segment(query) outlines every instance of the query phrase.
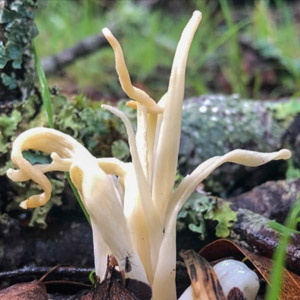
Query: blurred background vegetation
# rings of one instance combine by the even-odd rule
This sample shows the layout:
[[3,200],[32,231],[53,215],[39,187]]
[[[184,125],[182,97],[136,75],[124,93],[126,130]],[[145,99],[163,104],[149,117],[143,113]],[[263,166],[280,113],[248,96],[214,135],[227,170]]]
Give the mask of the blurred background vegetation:
[[[276,99],[284,97],[298,97],[300,84],[300,1],[292,1],[276,0],[271,2],[262,0],[252,1],[202,0],[146,0],[41,0],[36,16],[36,21],[39,31],[35,43],[39,56],[43,57],[60,53],[63,49],[73,46],[86,37],[99,33],[104,26],[113,27],[113,31],[121,43],[133,82],[149,92],[154,98],[159,99],[166,91],[172,61],[176,45],[183,27],[195,8],[202,12],[203,18],[193,43],[188,62],[186,82],[186,97],[209,93],[240,94],[243,98],[266,99]],[[77,60],[71,65],[53,76],[49,77],[50,84],[56,84],[68,95],[83,93],[93,100],[107,100],[116,101],[124,96],[115,73],[113,51],[108,47],[104,47],[91,55]]]

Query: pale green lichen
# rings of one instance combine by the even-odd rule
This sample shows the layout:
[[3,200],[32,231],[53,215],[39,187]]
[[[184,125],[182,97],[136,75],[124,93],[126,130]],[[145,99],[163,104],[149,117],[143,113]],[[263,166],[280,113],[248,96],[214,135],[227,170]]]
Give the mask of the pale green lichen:
[[[67,100],[63,95],[57,94],[57,91],[53,90],[52,101],[55,118],[54,121],[55,127],[63,132],[68,133],[74,136],[80,141],[91,151],[99,156],[105,157],[111,155],[111,144],[115,142],[115,150],[121,154],[127,153],[125,147],[118,149],[117,145],[124,145],[123,139],[124,131],[119,120],[113,117],[107,112],[100,109],[101,103],[92,102],[82,96],[78,96],[72,101]],[[37,126],[48,126],[47,119],[42,108],[41,100],[36,96],[32,96],[26,100],[27,101],[15,103],[9,114],[4,114],[0,115],[0,184],[9,186],[5,192],[0,193],[1,204],[3,212],[19,209],[19,204],[23,199],[24,195],[28,196],[37,192],[37,186],[33,183],[20,183],[8,182],[5,174],[7,170],[13,166],[9,158],[9,153],[11,149],[11,144],[18,133],[30,128]],[[61,174],[59,180],[54,175],[50,175],[50,177],[54,192],[49,204],[41,209],[36,209],[33,213],[31,218],[30,225],[37,225],[44,228],[46,225],[46,217],[53,206],[60,205],[62,201],[62,194],[65,187],[65,177]],[[24,156],[33,164],[39,163],[43,164],[49,162],[49,157],[37,152],[24,152]]]
[[178,215],[177,230],[180,231],[188,228],[189,230],[198,234],[200,239],[203,240],[207,237],[207,230],[204,216],[206,212],[211,211],[215,207],[217,203],[214,197],[210,197],[204,194],[193,193],[188,200],[181,210]]
[[130,153],[128,145],[125,141],[121,140],[117,140],[119,141],[115,141],[112,145],[112,153],[113,157],[117,158],[121,160],[128,160]]
[[293,121],[296,116],[296,115],[300,113],[300,103],[299,99],[293,98],[290,99],[286,101],[280,101],[269,103],[268,102],[268,107],[269,107],[273,114],[275,119],[276,119],[280,122],[286,127]]
[[[193,170],[200,163],[212,156],[218,155],[236,148],[245,148],[258,151],[267,152],[280,147],[280,142],[285,128],[275,117],[267,102],[257,101],[242,99],[235,95],[230,96],[218,95],[206,95],[208,96],[197,97],[189,99],[184,102],[182,128],[182,134],[179,163],[179,171],[184,172]],[[205,182],[207,189],[215,193],[221,193],[225,197],[228,191],[233,188],[236,181],[236,175],[242,168],[236,165],[226,166],[226,171],[222,168],[216,170],[209,180]]]
[[15,110],[9,115],[3,114],[0,117],[0,155],[8,152],[9,144],[11,137],[14,136],[15,132],[17,128],[17,124],[21,121],[22,117],[20,112]]
[[182,138],[180,154],[182,155],[180,163],[186,166],[188,170],[192,169],[202,161],[212,156],[219,155],[236,148],[246,148],[255,149],[258,151],[268,151],[278,147],[278,143],[285,129],[273,117],[267,105],[257,101],[242,99],[237,96],[211,95],[204,96],[192,98],[184,102],[182,128]]
[[[46,218],[49,212],[54,205],[59,206],[62,204],[62,193],[64,189],[65,185],[63,181],[60,179],[50,179],[53,189],[53,195],[55,196],[50,199],[52,200],[48,202],[45,206],[34,209],[31,220],[29,224],[30,226],[34,226],[37,225],[37,226],[45,229],[47,227]],[[27,194],[27,198],[33,194],[38,192],[38,189],[35,190],[35,193],[32,188],[31,191],[31,195]],[[18,201],[20,204],[23,199],[18,199]]]
[[216,225],[215,230],[216,236],[224,238],[228,237],[230,233],[230,229],[235,221],[237,220],[237,213],[231,210],[230,203],[222,201],[216,197],[207,195],[208,194],[193,193],[182,209],[182,211],[178,215],[177,229],[181,230],[187,228],[191,231],[199,234],[199,238],[203,240],[207,237],[207,230],[205,221],[208,220],[216,221]]

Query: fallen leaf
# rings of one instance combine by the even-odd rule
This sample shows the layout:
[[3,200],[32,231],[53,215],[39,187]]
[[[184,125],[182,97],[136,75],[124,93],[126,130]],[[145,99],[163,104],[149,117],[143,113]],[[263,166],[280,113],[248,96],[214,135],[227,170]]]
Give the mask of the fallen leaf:
[[193,290],[195,296],[194,300],[224,300],[226,299],[221,286],[213,269],[206,259],[196,253],[192,250],[180,251],[181,258],[183,258],[187,268],[190,277]]
[[81,300],[134,300],[136,299],[120,282],[113,280],[106,279],[101,283],[93,290],[88,293],[88,294],[81,298]]
[[132,279],[128,279],[124,280],[121,273],[112,268],[113,269],[109,269],[109,278],[107,278],[102,282],[97,284],[96,287],[87,294],[83,296],[80,300],[150,300],[152,296],[152,292],[150,286],[145,283]]
[[48,299],[45,286],[42,282],[38,281],[31,281],[33,282],[25,283],[18,283],[0,291],[0,299],[3,300],[46,300]]
[[235,287],[231,289],[228,294],[227,299],[228,300],[247,300],[245,296],[244,295],[244,294],[239,288]]

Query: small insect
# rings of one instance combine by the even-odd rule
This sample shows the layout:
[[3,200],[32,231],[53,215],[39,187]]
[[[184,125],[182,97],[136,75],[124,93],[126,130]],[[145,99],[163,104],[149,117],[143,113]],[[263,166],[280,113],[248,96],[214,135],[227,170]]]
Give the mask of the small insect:
[[130,260],[129,256],[126,256],[125,259],[125,272],[128,273],[132,270],[131,264],[129,258]]
[[[136,266],[131,262],[132,255],[126,251],[121,259],[123,270],[126,273],[128,273],[132,271],[132,265]],[[121,266],[120,263],[119,266]]]

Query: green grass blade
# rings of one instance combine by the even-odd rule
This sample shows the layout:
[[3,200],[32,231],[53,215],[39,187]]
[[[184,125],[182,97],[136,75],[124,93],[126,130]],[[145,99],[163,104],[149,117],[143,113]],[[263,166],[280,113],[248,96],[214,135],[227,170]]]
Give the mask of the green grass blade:
[[239,42],[238,32],[234,30],[234,26],[235,26],[231,11],[230,5],[229,5],[228,1],[224,0],[219,0],[220,6],[225,19],[226,25],[227,23],[228,30],[234,33],[232,36],[231,42],[229,45],[229,59],[230,67],[232,74],[232,78],[230,79],[232,87],[233,87],[234,91],[245,97],[247,94],[247,78],[246,74],[242,71],[242,56],[240,47]]
[[199,60],[201,65],[205,62],[211,53],[215,51],[229,40],[234,36],[242,29],[251,24],[250,18],[245,20],[238,22],[240,23],[235,24],[229,29],[218,39],[216,39],[216,41],[211,43],[203,55]]
[[[53,114],[52,109],[51,100],[51,96],[49,90],[48,83],[45,74],[43,70],[38,56],[35,47],[34,48],[34,56],[35,64],[42,92],[42,99],[43,103],[47,116],[49,124],[49,127],[54,128]],[[91,225],[90,219],[89,215],[84,206],[84,205],[76,188],[73,184],[70,178],[69,173],[65,173],[69,184],[86,218],[89,224]]]
[[270,284],[267,288],[265,299],[268,300],[272,300],[279,299],[280,295],[283,278],[283,272],[285,264],[286,249],[287,249],[290,240],[291,230],[293,231],[296,230],[297,223],[299,222],[300,200],[298,199],[293,206],[290,213],[285,222],[286,231],[283,226],[278,226],[278,228],[282,234],[279,244],[273,256],[273,263],[271,276],[270,280]]
[[95,277],[96,279],[96,274],[95,270],[92,270],[89,274],[89,279],[93,286],[94,288],[96,284],[96,280]]
[[89,224],[91,225],[90,218],[88,212],[87,212],[83,203],[78,192],[78,191],[72,182],[70,177],[69,173],[66,173],[67,178],[68,182],[69,183],[74,194],[83,212]]
[[49,126],[50,128],[54,128],[53,114],[52,110],[51,101],[51,96],[49,90],[48,84],[38,56],[35,47],[33,47],[35,64],[41,88],[42,98],[43,104],[48,118]]
[[269,224],[270,227],[278,231],[283,234],[284,233],[286,232],[290,234],[294,233],[295,234],[300,234],[300,231],[289,228],[275,221],[270,221]]

